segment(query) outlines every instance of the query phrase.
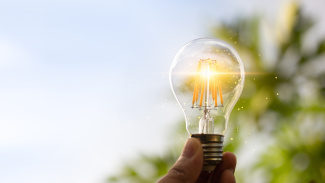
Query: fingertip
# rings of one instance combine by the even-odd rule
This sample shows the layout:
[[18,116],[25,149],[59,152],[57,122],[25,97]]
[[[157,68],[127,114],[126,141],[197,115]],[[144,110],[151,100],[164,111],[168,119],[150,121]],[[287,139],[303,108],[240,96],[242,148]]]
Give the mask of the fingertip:
[[201,172],[203,164],[203,151],[201,143],[198,139],[194,138],[189,138],[189,140],[191,140],[193,144],[195,150],[195,154],[191,159],[197,170],[198,168],[200,174],[200,172]]
[[197,157],[201,157],[203,152],[200,141],[197,139],[193,138],[189,138],[186,142],[184,146],[183,151],[181,155],[181,157],[183,156],[187,158]]
[[226,170],[231,172],[233,175],[236,167],[236,157],[233,153],[229,152],[224,152],[226,153],[223,153],[222,161],[216,168],[213,173],[212,180],[213,181],[218,182],[216,181],[220,180],[222,175]]
[[188,138],[187,142],[188,141],[191,141],[194,145],[196,149],[200,149],[201,148],[201,144],[200,140],[199,140],[196,138]]
[[224,161],[226,165],[225,170],[226,168],[230,168],[234,170],[235,170],[236,166],[237,159],[235,155],[231,152],[227,152],[223,153],[223,163]]
[[236,160],[236,157],[234,153],[230,152],[224,152],[223,154],[223,158],[224,157],[230,158]]

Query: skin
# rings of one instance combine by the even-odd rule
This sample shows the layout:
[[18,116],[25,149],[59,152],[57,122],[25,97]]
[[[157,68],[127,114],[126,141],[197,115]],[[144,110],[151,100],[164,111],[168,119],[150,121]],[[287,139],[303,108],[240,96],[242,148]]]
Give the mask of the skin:
[[186,143],[184,147],[183,152],[174,165],[165,176],[158,180],[158,183],[236,183],[234,173],[236,166],[236,158],[234,154],[230,152],[225,152],[223,155],[223,161],[218,165],[214,171],[210,173],[206,172],[201,172],[203,164],[203,152],[201,144],[198,140],[193,138],[189,138]]

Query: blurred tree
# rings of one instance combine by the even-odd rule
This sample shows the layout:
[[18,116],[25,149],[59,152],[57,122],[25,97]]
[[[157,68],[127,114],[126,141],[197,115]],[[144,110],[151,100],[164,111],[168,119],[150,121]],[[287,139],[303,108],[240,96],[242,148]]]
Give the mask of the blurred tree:
[[[313,37],[313,29],[314,22],[308,17],[304,15],[297,4],[291,2],[285,9],[276,25],[269,24],[261,18],[257,17],[240,19],[213,27],[212,31],[213,35],[230,43],[240,54],[244,63],[246,72],[245,87],[241,98],[234,108],[230,118],[230,125],[225,142],[225,151],[235,152],[239,157],[238,168],[236,172],[236,178],[238,182],[270,182],[274,183],[291,182],[325,182],[325,125],[325,38]],[[166,173],[176,160],[180,152],[182,145],[175,142],[163,156],[145,155],[124,167],[120,174],[110,177],[107,182],[153,182]],[[183,121],[180,129],[185,129]],[[254,147],[260,150],[256,153]],[[187,135],[184,130],[180,133]],[[255,145],[247,145],[251,142]]]

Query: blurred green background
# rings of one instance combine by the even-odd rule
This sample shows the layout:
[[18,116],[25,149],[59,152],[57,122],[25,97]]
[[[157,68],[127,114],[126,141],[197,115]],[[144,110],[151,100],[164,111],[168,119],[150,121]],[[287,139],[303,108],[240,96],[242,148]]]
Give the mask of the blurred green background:
[[[223,22],[210,27],[211,37],[217,37],[231,44],[239,53],[245,65],[246,77],[244,90],[230,117],[228,131],[226,135],[224,151],[230,151],[236,154],[238,161],[235,177],[238,182],[270,182],[274,183],[293,182],[300,183],[325,182],[325,63],[325,36],[314,35],[314,26],[317,21],[311,18],[298,3],[293,2],[285,5],[275,21],[270,21],[264,16],[257,16],[242,17]],[[185,122],[175,120],[175,128],[167,135],[166,140],[172,141],[171,145],[166,147],[166,151],[156,155],[144,153],[137,158],[127,160],[117,174],[108,175],[107,182],[155,182],[168,171],[178,157],[188,135],[185,129]]]

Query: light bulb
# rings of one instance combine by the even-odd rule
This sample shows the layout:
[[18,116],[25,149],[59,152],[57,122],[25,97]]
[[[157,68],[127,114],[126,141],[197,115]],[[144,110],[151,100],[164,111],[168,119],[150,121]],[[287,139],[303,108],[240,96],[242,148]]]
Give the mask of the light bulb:
[[229,116],[243,89],[245,73],[243,64],[238,54],[232,46],[221,40],[213,38],[201,38],[192,41],[182,47],[175,57],[171,66],[170,73],[170,81],[173,92],[184,113],[186,124],[186,129],[192,138],[198,138],[201,142],[204,154],[204,163],[202,171],[213,171],[217,164],[222,161],[223,141],[227,128]]

